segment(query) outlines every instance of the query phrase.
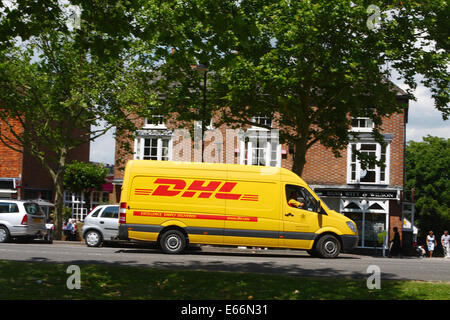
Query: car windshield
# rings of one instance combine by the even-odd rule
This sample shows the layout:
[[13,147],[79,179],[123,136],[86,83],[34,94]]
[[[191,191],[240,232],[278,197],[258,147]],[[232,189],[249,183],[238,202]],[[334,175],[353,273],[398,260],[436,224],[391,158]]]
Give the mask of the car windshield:
[[44,213],[38,204],[34,203],[24,203],[24,206],[27,213],[33,215],[44,215]]

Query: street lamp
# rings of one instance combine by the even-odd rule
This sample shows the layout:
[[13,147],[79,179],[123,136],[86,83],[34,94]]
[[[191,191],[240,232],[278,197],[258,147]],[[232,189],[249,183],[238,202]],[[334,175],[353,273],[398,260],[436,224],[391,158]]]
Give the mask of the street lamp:
[[204,64],[200,63],[200,64],[193,66],[199,73],[203,74],[203,95],[202,116],[202,123],[201,140],[202,144],[201,155],[201,161],[204,162],[204,135],[205,129],[206,109],[206,85],[208,68],[206,64]]

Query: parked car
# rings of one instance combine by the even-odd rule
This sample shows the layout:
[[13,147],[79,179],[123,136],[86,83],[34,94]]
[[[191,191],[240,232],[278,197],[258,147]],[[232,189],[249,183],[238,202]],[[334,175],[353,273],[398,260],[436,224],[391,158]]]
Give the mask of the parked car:
[[13,200],[0,200],[0,243],[9,242],[13,238],[22,238],[33,239],[39,237],[44,237],[47,233],[46,222],[46,218],[45,214],[37,203],[29,201]]
[[82,228],[82,234],[88,247],[98,247],[105,241],[118,240],[118,221],[119,205],[101,205],[96,207],[88,214],[84,220],[84,224]]

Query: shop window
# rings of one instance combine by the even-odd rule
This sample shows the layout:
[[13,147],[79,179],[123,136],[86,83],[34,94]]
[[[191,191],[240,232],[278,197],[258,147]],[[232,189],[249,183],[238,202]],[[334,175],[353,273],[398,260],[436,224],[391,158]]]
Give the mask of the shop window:
[[382,245],[378,241],[378,234],[386,230],[388,213],[388,201],[381,201],[377,200],[372,201],[352,199],[353,200],[343,199],[342,202],[343,210],[343,214],[354,221],[357,226],[359,239],[358,242],[358,247],[369,248],[373,248],[377,247],[381,249]]

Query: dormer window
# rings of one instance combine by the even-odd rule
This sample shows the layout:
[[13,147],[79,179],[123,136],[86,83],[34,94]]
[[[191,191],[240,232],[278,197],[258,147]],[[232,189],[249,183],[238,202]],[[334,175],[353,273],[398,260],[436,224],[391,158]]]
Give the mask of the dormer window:
[[373,123],[372,119],[365,117],[359,117],[357,118],[353,118],[352,121],[352,131],[363,132],[371,132],[374,127],[374,123]]
[[252,122],[256,124],[252,126],[252,129],[262,129],[266,130],[268,129],[258,126],[259,125],[267,127],[272,127],[272,117],[266,116],[254,116],[256,117],[252,117]]
[[155,129],[162,128],[166,128],[165,125],[164,116],[162,115],[153,115],[149,118],[145,118],[144,128],[151,128]]

